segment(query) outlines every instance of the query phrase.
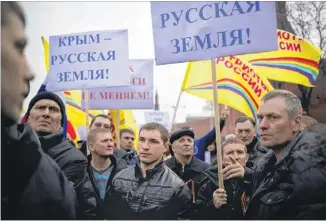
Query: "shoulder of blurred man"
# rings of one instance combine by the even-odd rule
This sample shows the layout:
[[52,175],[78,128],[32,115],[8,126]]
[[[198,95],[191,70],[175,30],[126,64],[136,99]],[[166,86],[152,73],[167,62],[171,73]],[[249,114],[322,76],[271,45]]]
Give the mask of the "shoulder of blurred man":
[[[19,199],[15,205],[20,205],[24,206],[24,213],[11,213],[12,210],[18,210],[10,208],[5,203],[3,209],[7,211],[2,218],[6,219],[74,219],[76,216],[76,196],[72,185],[67,179],[53,159],[44,153],[42,149],[37,135],[30,125],[26,124],[12,125],[10,128],[2,129],[2,166],[6,166],[10,167],[10,172],[3,172],[2,177],[2,198],[7,197],[8,202],[15,202],[15,199]],[[24,170],[24,174],[20,175],[22,170]],[[16,176],[20,176],[18,179]]]

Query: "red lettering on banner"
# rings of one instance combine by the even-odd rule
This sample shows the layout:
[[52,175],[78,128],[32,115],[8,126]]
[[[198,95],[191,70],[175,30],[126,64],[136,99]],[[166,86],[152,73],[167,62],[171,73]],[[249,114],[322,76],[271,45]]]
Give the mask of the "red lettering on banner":
[[94,92],[90,92],[89,95],[90,100],[96,99]]
[[281,41],[279,44],[279,48],[282,50],[290,51],[295,52],[301,52],[301,45],[300,43],[296,43],[286,42]]
[[100,98],[103,99],[107,99],[107,92],[100,92]]
[[248,81],[248,76],[249,78],[248,74],[244,73],[242,73],[242,78],[246,81]]
[[249,67],[248,65],[244,64],[243,63],[242,69],[244,72],[249,73],[250,72]]
[[219,64],[217,63],[222,62],[226,59],[223,57],[220,57],[216,58],[216,64]]
[[286,49],[285,44],[284,42],[280,41],[279,46],[279,47],[281,50],[285,50]]
[[295,44],[293,44],[294,46],[294,51],[297,52],[301,52],[301,44],[299,43]]
[[131,82],[131,85],[138,85],[136,86],[141,85],[146,85],[146,79],[144,78],[134,77]]
[[277,31],[277,33],[278,39],[282,39],[282,36],[281,31]]
[[[239,59],[235,57],[230,57],[230,59],[236,59],[236,60],[232,62],[228,60],[224,60],[224,66],[233,70],[236,74],[241,75],[241,78],[246,82],[247,82],[250,87],[257,96],[257,97],[261,97],[262,92],[262,88],[263,90],[267,90],[267,87],[263,83],[259,76],[257,75],[253,69],[248,66],[250,65],[245,64]],[[217,60],[221,62],[221,59]]]
[[260,89],[258,85],[257,85],[254,91],[257,96],[260,97],[261,95],[262,90]]
[[238,67],[234,67],[234,72],[239,75],[241,75],[241,71]]
[[228,68],[232,68],[233,66],[233,64],[229,61],[225,61],[225,66]]
[[241,65],[242,63],[242,61],[241,60],[237,58],[235,64],[237,65]]
[[256,85],[256,82],[254,81],[252,81],[251,77],[248,82],[249,85],[249,87],[250,85],[253,90]]
[[286,40],[288,40],[290,38],[290,34],[287,32],[282,32],[282,38]]

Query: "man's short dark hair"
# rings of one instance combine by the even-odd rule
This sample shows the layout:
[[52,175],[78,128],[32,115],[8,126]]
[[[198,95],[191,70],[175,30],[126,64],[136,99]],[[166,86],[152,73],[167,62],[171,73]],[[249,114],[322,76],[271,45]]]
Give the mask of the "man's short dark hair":
[[122,137],[123,133],[129,133],[135,136],[135,135],[132,129],[125,128],[125,129],[120,130],[120,139]]
[[139,131],[139,133],[143,130],[158,130],[160,132],[161,136],[162,139],[164,144],[166,144],[168,142],[169,138],[169,133],[167,129],[162,125],[158,123],[152,122],[150,123],[146,123],[148,124],[143,125]]
[[253,118],[245,116],[241,116],[243,117],[239,117],[235,122],[235,126],[236,125],[239,123],[243,123],[247,121],[250,121],[248,122],[252,123],[252,124],[255,129],[256,124]]
[[7,24],[8,20],[8,16],[10,12],[11,12],[17,15],[20,19],[24,26],[25,28],[26,21],[24,13],[21,7],[17,2],[11,1],[2,1],[1,4],[1,26],[5,26]]
[[[91,120],[90,127],[93,125],[96,119],[96,118],[100,117],[105,118],[110,120],[110,121],[111,123],[111,119],[109,117],[109,116],[102,114],[98,114],[100,115],[97,115]],[[112,122],[111,125],[112,127]]]

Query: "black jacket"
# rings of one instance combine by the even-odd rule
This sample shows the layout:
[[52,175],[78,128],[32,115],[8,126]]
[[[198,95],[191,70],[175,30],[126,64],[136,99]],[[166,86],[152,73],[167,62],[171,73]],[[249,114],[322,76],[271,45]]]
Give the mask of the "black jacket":
[[[90,203],[94,203],[95,207],[96,205],[96,209],[93,213],[94,213],[92,219],[97,220],[104,220],[104,215],[102,211],[106,211],[104,207],[104,210],[102,209],[102,205],[103,201],[101,200],[99,190],[92,169],[91,164],[92,154],[88,155],[88,174],[90,178],[91,185],[95,192],[93,195],[88,196],[89,202]],[[113,177],[119,172],[124,169],[129,167],[128,166],[127,164],[123,159],[119,158],[115,158],[113,154],[110,158],[113,168],[109,178],[106,186],[107,190],[108,190],[112,182]],[[106,192],[104,199],[104,200],[107,199],[107,194]]]
[[312,134],[300,133],[286,148],[282,158],[277,162],[273,151],[271,150],[264,156],[260,160],[255,170],[254,179],[254,193],[249,203],[246,215],[246,219],[272,219],[295,220],[303,219],[308,220],[317,220],[326,219],[326,195],[325,191],[326,185],[326,143],[325,136],[317,137]]
[[166,220],[189,219],[189,215],[191,194],[188,188],[184,183],[173,171],[166,167],[163,161],[159,163],[152,169],[147,171],[146,178],[142,177],[139,161],[138,158],[136,164],[117,173],[113,180],[112,185],[109,190],[108,199],[105,199],[103,206],[105,210],[105,219],[116,220]]
[[[189,182],[187,181],[192,180],[194,182],[194,186],[195,200],[199,188],[199,184],[203,179],[204,175],[200,173],[202,173],[202,172],[210,167],[210,165],[204,162],[193,156],[193,157],[190,162],[190,163],[185,165],[184,169],[183,169],[181,164],[178,162],[174,156],[172,156],[172,157],[165,161],[166,166],[167,166],[177,174],[184,182]],[[190,182],[188,185],[191,190],[192,188]]]
[[227,194],[227,205],[222,206],[220,209],[216,209],[213,203],[213,195],[214,191],[218,188],[218,169],[217,165],[211,167],[202,173],[206,176],[201,183],[196,202],[196,210],[194,215],[194,219],[199,220],[244,220],[244,212],[248,200],[247,191],[251,189],[248,184],[245,183],[243,179],[224,180],[224,184],[225,190]]
[[260,145],[259,140],[257,137],[254,137],[253,141],[248,145],[246,146],[248,155],[249,156],[248,159],[245,169],[245,173],[244,180],[247,182],[251,182],[252,184],[253,178],[254,170],[260,158],[268,152],[268,149],[265,148]]
[[88,212],[87,208],[93,208],[87,204],[85,199],[84,190],[93,190],[90,188],[85,188],[85,182],[89,181],[87,174],[87,161],[86,157],[69,142],[64,136],[63,129],[62,129],[55,133],[42,136],[41,137],[39,133],[39,137],[43,151],[51,157],[59,166],[66,176],[69,181],[73,182],[74,187],[76,192],[78,203],[77,215],[79,219],[83,219],[85,217],[84,214]]
[[57,164],[47,155],[42,150],[37,135],[29,125],[20,124],[12,126],[8,128],[2,128],[1,151],[1,193],[2,197],[1,208],[1,220],[64,220],[75,219],[76,215],[76,199],[75,192],[72,185],[61,171]]

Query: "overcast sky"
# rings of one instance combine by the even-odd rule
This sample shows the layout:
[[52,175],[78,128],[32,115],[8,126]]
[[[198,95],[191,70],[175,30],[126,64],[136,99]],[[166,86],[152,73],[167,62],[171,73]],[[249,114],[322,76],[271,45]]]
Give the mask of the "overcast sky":
[[[36,93],[38,89],[45,77],[44,55],[41,37],[42,35],[49,41],[49,36],[97,30],[124,29],[128,29],[129,39],[129,53],[130,59],[144,59],[149,58],[154,59],[154,47],[151,22],[150,2],[22,2],[27,18],[27,25],[26,29],[29,42],[26,53],[32,68],[37,76],[31,85],[31,92],[28,98],[25,102],[24,107],[26,108],[30,100]],[[154,88],[158,90],[161,110],[169,112],[172,120],[174,107],[176,104],[179,92],[186,68],[186,63],[181,64],[175,64],[158,66],[154,66]],[[190,95],[183,94],[177,116],[177,121],[183,121],[187,115],[201,115],[203,106],[205,101]],[[133,110],[139,124],[144,122],[143,111],[139,111]]]

